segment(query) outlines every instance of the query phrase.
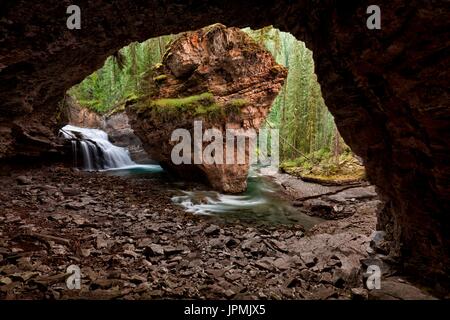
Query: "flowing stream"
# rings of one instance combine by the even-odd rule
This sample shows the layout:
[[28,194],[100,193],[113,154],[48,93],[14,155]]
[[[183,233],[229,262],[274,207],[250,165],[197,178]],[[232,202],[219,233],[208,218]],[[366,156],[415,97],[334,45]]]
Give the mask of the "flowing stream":
[[222,194],[218,192],[205,189],[198,190],[181,181],[173,181],[159,165],[140,165],[131,160],[127,149],[113,145],[109,140],[107,133],[99,129],[81,128],[70,125],[66,125],[60,132],[63,137],[71,141],[75,166],[89,171],[96,170],[104,171],[108,174],[133,178],[145,178],[156,179],[168,183],[168,188],[173,189],[176,195],[171,198],[173,202],[183,207],[188,212],[198,215],[211,215],[230,222],[241,222],[271,224],[299,224],[308,229],[323,220],[309,216],[292,206],[291,202],[284,198],[281,188],[271,178],[260,173],[258,168],[252,168],[248,181],[248,187],[245,192],[235,195]]

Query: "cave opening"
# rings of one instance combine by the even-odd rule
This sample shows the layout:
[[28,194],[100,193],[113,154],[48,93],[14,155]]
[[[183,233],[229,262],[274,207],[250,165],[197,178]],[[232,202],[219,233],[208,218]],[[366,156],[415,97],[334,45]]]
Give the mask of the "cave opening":
[[[277,167],[267,168],[260,160],[250,165],[252,169],[240,196],[225,195],[206,190],[199,192],[187,191],[188,195],[174,196],[174,201],[180,204],[189,212],[231,217],[236,220],[285,223],[305,223],[308,229],[323,219],[341,219],[354,215],[358,205],[377,198],[374,188],[365,181],[365,173],[363,163],[344,142],[324,101],[315,71],[312,51],[306,48],[305,43],[296,39],[292,34],[268,26],[257,30],[246,28],[238,30],[249,42],[244,49],[257,45],[270,53],[274,62],[289,69],[285,81],[272,103],[267,107],[271,110],[262,119],[261,131],[276,131],[276,136],[271,137],[265,160],[270,159],[271,153],[277,153]],[[157,95],[150,82],[162,92],[166,83],[172,80],[169,75],[157,70],[170,63],[168,57],[177,53],[174,48],[182,36],[178,34],[152,38],[141,43],[133,42],[108,57],[102,67],[68,90],[63,103],[69,122],[60,133],[72,143],[73,162],[76,167],[92,170],[114,169],[115,174],[133,175],[136,170],[140,175],[148,169],[150,174],[159,173],[155,166],[159,164],[167,170],[171,171],[155,150],[145,151],[141,139],[134,132],[127,115],[126,105],[142,96]],[[253,72],[248,66],[231,66],[225,61],[202,63],[212,70],[199,76],[195,71],[206,67],[197,62],[184,63],[189,70],[180,75],[183,79],[183,89],[163,97],[181,108],[167,117],[163,121],[177,123],[183,128],[178,118],[189,112],[187,106],[181,106],[196,98],[196,94],[207,90],[210,95],[218,86],[233,85],[240,75]],[[215,51],[225,50],[218,43],[223,35],[211,36],[215,28],[226,28],[218,23],[201,29],[208,31],[191,37],[198,42],[184,58],[188,61],[202,49],[202,37],[212,37],[211,44],[200,59],[215,60]],[[186,171],[193,171],[185,178],[215,186],[209,179],[206,169],[184,164]],[[259,84],[251,84],[232,94],[240,98],[231,100],[235,109],[245,106],[246,101],[242,92]],[[252,59],[241,52],[239,45],[230,41],[223,44],[226,51],[238,51],[233,58]],[[204,120],[210,109],[214,106],[200,105],[194,121]],[[277,184],[281,185],[280,179],[289,179],[292,191],[283,193]],[[339,197],[339,192],[346,189],[354,189],[353,198],[349,196]],[[262,147],[261,136],[255,145],[255,154],[261,155]],[[204,78],[220,78],[208,86]],[[249,115],[252,121],[262,117],[254,112]],[[189,144],[189,151],[196,146],[195,133],[194,138]],[[264,189],[277,193],[279,197],[271,197]],[[205,142],[205,130],[200,129],[201,139]],[[229,70],[238,67],[242,69],[237,74]],[[129,157],[119,152],[128,148]],[[212,139],[219,142],[226,138],[221,136]],[[166,102],[163,106],[167,109],[173,106]],[[235,176],[237,168],[233,168],[229,171]],[[291,198],[290,204],[280,198]],[[371,205],[377,208],[378,202],[372,201]],[[335,198],[326,198],[332,194],[338,194]],[[108,140],[120,147],[110,146]],[[214,156],[218,149],[212,148]],[[185,68],[181,63],[176,68]],[[296,183],[296,178],[305,183]],[[188,155],[189,165],[193,163]],[[250,139],[239,142],[249,143]],[[105,130],[102,135],[98,129]]]

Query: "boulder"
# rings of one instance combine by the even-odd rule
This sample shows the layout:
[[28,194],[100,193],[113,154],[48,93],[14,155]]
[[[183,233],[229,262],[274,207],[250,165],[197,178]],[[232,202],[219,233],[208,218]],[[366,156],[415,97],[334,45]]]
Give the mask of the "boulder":
[[[181,177],[207,182],[218,191],[233,193],[245,191],[250,158],[249,141],[247,138],[244,148],[239,150],[245,157],[244,161],[230,161],[226,160],[227,148],[226,141],[227,129],[237,129],[244,136],[250,132],[256,133],[264,122],[273,101],[280,90],[287,75],[287,69],[277,64],[272,55],[238,28],[228,28],[219,23],[196,31],[184,33],[170,45],[161,64],[155,66],[148,73],[146,84],[142,88],[143,96],[128,102],[126,108],[133,130],[143,143],[144,148],[152,159],[156,160],[167,170]],[[187,129],[194,142],[194,121],[201,121],[201,136],[209,129],[216,129],[223,135],[211,140],[222,145],[222,156],[216,156],[221,161],[193,161],[203,156],[210,141],[199,141],[197,152],[193,147],[185,162],[176,165],[171,157],[172,150],[178,142],[170,140],[175,129]],[[237,154],[237,141],[233,145],[232,154]]]

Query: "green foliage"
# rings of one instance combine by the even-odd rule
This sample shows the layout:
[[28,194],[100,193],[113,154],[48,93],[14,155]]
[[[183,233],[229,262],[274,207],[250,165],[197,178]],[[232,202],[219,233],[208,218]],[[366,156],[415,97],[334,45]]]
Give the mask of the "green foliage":
[[233,99],[225,104],[223,108],[224,110],[225,116],[230,117],[238,117],[241,113],[241,108],[248,104],[248,102],[244,99]]
[[162,74],[160,75],[159,75],[153,78],[154,81],[158,82],[162,82],[167,79],[167,75],[163,74]]
[[212,93],[208,92],[202,93],[202,94],[179,98],[165,98],[153,100],[146,99],[142,99],[136,103],[135,107],[138,113],[145,113],[149,112],[151,117],[159,119],[162,121],[169,121],[175,119],[187,118],[192,117],[197,117],[211,121],[221,121],[230,116],[238,116],[240,113],[240,108],[247,103],[245,99],[236,99],[232,100],[225,105],[221,105],[216,102]]
[[[137,94],[147,71],[161,64],[162,58],[166,50],[167,45],[175,36],[169,35],[150,39],[141,43],[134,42],[120,50],[106,60],[103,67],[91,74],[80,83],[71,88],[67,93],[78,101],[80,105],[100,113],[108,113],[120,106],[129,97]],[[161,82],[165,80],[164,75],[160,75],[156,80]]]
[[208,92],[206,92],[199,95],[194,95],[186,97],[180,98],[166,98],[154,100],[153,103],[156,106],[167,108],[173,108],[180,109],[181,112],[183,109],[188,108],[199,106],[212,104],[215,102],[213,94]]
[[[300,41],[290,34],[269,26],[258,30],[243,29],[255,42],[265,46],[272,54],[277,62],[287,67],[290,72],[280,93],[275,100],[267,120],[268,126],[280,129],[280,154],[281,162],[290,160],[302,167],[310,167],[311,163],[298,161],[305,155],[315,163],[328,157],[336,161],[341,153],[348,152],[348,148],[339,135],[332,116],[326,107],[314,68],[313,53]],[[69,90],[69,94],[75,98],[81,105],[101,113],[112,113],[122,111],[127,98],[149,94],[151,90],[146,85],[149,78],[160,84],[167,80],[167,75],[161,74],[162,61],[168,45],[176,38],[172,35],[149,39],[141,43],[132,43],[117,52],[106,60],[103,67]],[[180,116],[181,112],[190,111],[192,115],[212,119],[223,119],[223,117],[237,117],[247,101],[240,99],[233,100],[222,106],[217,104],[207,92],[201,95],[175,99],[164,99],[140,102],[140,108],[149,108],[168,119],[172,116]],[[253,49],[253,44],[247,48],[250,53]],[[215,29],[211,25],[210,30]]]
[[301,157],[284,161],[281,165],[282,170],[289,173],[300,177],[303,179],[311,179],[315,181],[320,181],[326,183],[342,183],[360,180],[365,177],[365,171],[363,166],[355,157],[351,152],[344,152],[335,158],[328,150],[319,150],[309,155],[312,157],[310,158]]
[[277,62],[288,68],[288,76],[280,93],[275,100],[267,120],[270,126],[280,130],[280,158],[285,161],[290,159],[294,159],[302,155],[308,155],[320,150],[332,149],[336,130],[333,117],[329,112],[322,97],[321,89],[314,71],[313,53],[304,44],[289,33],[282,32],[270,26],[258,30],[244,29],[254,40],[263,45],[271,52]]
[[135,107],[138,113],[151,113],[152,118],[156,118],[162,121],[168,121],[170,120],[190,117],[201,117],[213,121],[225,116],[224,109],[223,107],[217,104],[212,93],[206,92],[199,95],[195,95],[179,98],[167,98],[152,100],[143,100],[138,102]]

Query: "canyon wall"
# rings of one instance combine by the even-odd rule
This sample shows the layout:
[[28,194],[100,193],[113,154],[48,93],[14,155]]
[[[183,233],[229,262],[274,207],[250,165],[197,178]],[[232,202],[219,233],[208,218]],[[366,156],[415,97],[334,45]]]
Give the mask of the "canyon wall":
[[0,25],[0,157],[9,158],[19,155],[38,155],[55,147],[54,136],[58,129],[58,104],[66,90],[100,67],[107,56],[131,42],[165,34],[193,30],[218,22],[231,26],[259,28],[270,24],[284,31],[289,31],[313,50],[317,73],[327,105],[334,116],[339,130],[346,142],[365,162],[368,178],[377,186],[387,205],[378,218],[379,228],[386,230],[392,243],[391,256],[396,257],[404,271],[428,283],[449,287],[450,245],[450,112],[448,86],[450,5],[447,1],[395,0],[381,0],[377,2],[381,9],[381,30],[369,30],[366,25],[368,2],[356,0],[346,1],[274,1],[268,3],[254,0],[217,2],[199,1],[188,4],[172,1],[78,1],[82,14],[82,30],[67,30],[66,25],[66,2],[51,0],[44,3],[32,1],[7,1],[2,4]]

